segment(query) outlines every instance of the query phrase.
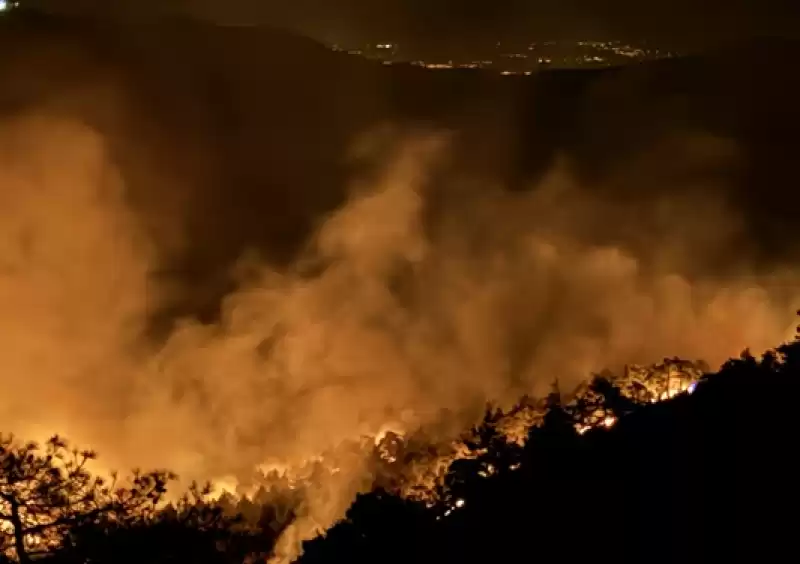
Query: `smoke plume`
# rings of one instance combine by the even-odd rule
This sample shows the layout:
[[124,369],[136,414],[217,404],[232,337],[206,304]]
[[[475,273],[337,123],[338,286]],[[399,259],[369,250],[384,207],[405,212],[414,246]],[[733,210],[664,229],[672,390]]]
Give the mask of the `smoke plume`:
[[[678,356],[717,364],[748,347],[760,352],[788,337],[799,281],[793,270],[754,274],[734,245],[739,233],[736,215],[712,189],[628,202],[601,197],[604,191],[579,185],[566,160],[555,164],[549,175],[527,192],[513,192],[455,175],[440,181],[450,138],[442,134],[396,135],[389,155],[371,164],[373,173],[354,180],[351,197],[310,235],[305,252],[288,267],[273,266],[246,254],[236,270],[240,286],[225,298],[216,323],[184,318],[167,337],[156,342],[147,333],[148,320],[168,292],[152,275],[160,259],[158,240],[151,239],[127,200],[125,181],[110,159],[103,138],[78,122],[31,116],[2,124],[0,140],[0,365],[3,382],[0,416],[4,428],[38,440],[55,431],[97,448],[108,467],[168,467],[186,478],[248,480],[259,465],[294,467],[345,442],[392,430],[410,432],[422,426],[440,430],[440,440],[479,417],[487,400],[508,406],[523,394],[543,394],[555,377],[568,386],[603,368]],[[335,461],[340,471],[309,502],[310,517],[291,528],[281,548],[291,555],[297,541],[338,520],[357,492],[370,486],[363,460],[355,456]],[[734,266],[721,279],[709,266],[725,254]],[[735,148],[713,143],[718,158],[734,158]]]

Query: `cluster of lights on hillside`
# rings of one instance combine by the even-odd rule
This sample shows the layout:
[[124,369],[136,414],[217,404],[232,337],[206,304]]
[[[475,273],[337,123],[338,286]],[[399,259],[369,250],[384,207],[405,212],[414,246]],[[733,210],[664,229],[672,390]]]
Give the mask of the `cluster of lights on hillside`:
[[521,75],[530,75],[543,68],[597,68],[675,57],[677,52],[645,45],[639,46],[619,41],[540,41],[525,45],[519,44],[515,45],[499,42],[493,47],[465,47],[458,53],[425,53],[413,47],[401,46],[390,41],[346,48],[337,44],[330,45],[334,51],[341,51],[379,61],[384,65],[407,64],[433,70],[448,69],[482,69],[496,72],[504,76]]

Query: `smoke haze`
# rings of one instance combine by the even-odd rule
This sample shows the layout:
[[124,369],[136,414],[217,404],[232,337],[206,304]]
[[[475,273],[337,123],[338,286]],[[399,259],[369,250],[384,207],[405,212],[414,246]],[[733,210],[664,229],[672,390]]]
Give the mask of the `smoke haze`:
[[[0,363],[4,392],[0,405],[3,428],[39,440],[56,431],[98,450],[109,467],[167,467],[189,480],[228,477],[245,483],[259,464],[294,466],[350,440],[392,429],[406,431],[434,424],[444,435],[480,418],[487,400],[509,406],[524,393],[544,394],[556,376],[567,387],[606,367],[678,356],[718,364],[748,347],[760,352],[788,338],[799,280],[792,268],[765,274],[750,271],[738,240],[741,223],[714,186],[631,202],[602,198],[603,191],[577,183],[567,159],[560,159],[538,185],[516,193],[447,171],[451,133],[391,130],[380,135],[385,151],[369,151],[379,142],[367,135],[357,147],[364,174],[353,177],[350,198],[320,222],[300,256],[288,266],[268,264],[254,253],[244,255],[236,269],[237,289],[226,296],[215,323],[182,318],[164,338],[153,339],[147,328],[152,317],[175,290],[171,281],[155,276],[164,259],[162,244],[144,227],[149,221],[130,205],[126,185],[100,134],[76,120],[33,114],[4,122],[0,128]],[[368,487],[363,460],[336,461],[342,472],[328,485],[328,499],[310,507],[316,524],[325,527],[339,517],[360,488]],[[674,142],[691,148],[674,167],[689,166],[699,153],[732,164],[738,152],[730,142],[688,132]],[[645,177],[636,169],[664,154],[657,146],[629,169],[633,178]],[[300,524],[290,533],[307,537],[313,529]],[[728,263],[724,278],[709,265]],[[623,181],[624,169],[609,181]]]

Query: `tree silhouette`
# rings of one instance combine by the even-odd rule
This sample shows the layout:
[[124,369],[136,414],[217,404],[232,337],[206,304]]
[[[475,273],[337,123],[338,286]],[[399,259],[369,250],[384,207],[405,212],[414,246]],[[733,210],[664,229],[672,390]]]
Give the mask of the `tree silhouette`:
[[105,523],[123,524],[154,514],[166,490],[166,483],[175,477],[167,472],[134,473],[124,486],[118,485],[117,475],[112,475],[110,482],[92,475],[87,468],[87,463],[96,458],[94,451],[71,449],[65,439],[55,436],[48,440],[43,449],[33,442],[21,444],[10,436],[0,436],[0,524],[3,554],[24,564],[36,559],[55,554],[73,530],[86,525]]
[[213,564],[220,564],[228,562],[242,562],[250,552],[272,547],[271,543],[264,543],[254,546],[248,541],[254,535],[237,514],[226,513],[224,506],[209,500],[211,489],[210,485],[203,487],[193,484],[181,498],[143,518],[133,519],[127,522],[112,522],[90,523],[70,531],[70,544],[60,555],[59,564],[107,563],[122,564],[147,562],[151,564],[171,562]]

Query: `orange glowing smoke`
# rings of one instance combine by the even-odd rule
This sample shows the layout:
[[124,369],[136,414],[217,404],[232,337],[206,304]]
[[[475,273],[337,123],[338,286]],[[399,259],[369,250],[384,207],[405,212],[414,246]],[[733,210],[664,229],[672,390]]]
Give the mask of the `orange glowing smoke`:
[[[369,136],[358,152],[372,174],[354,180],[352,194],[309,235],[306,252],[288,267],[251,259],[246,270],[252,274],[223,300],[217,321],[181,318],[169,333],[156,341],[148,330],[153,313],[181,289],[163,275],[175,249],[151,235],[149,216],[131,206],[137,186],[126,184],[101,135],[75,120],[38,114],[3,123],[0,132],[0,366],[4,394],[0,406],[3,428],[38,440],[57,432],[98,450],[109,467],[171,468],[187,480],[220,477],[219,488],[246,492],[258,482],[261,464],[275,469],[303,497],[304,513],[287,532],[278,551],[289,560],[303,541],[338,521],[357,494],[375,482],[374,437],[393,429],[413,451],[421,429],[435,449],[412,456],[406,469],[397,468],[405,495],[425,497],[453,459],[470,455],[458,443],[459,432],[480,420],[487,401],[507,409],[524,395],[543,396],[556,376],[567,390],[596,370],[675,355],[720,363],[747,347],[763,351],[783,339],[787,318],[796,309],[800,277],[792,269],[768,274],[744,271],[721,282],[703,269],[707,258],[726,256],[737,218],[709,188],[654,202],[622,203],[603,199],[603,186],[581,186],[563,161],[530,191],[510,192],[488,180],[430,174],[447,160],[447,134]],[[735,147],[707,136],[686,135],[679,147],[713,146],[720,159],[737,160]],[[524,436],[541,412],[525,408],[507,419],[508,435]],[[668,146],[671,166],[689,174],[698,159]],[[662,157],[657,147],[607,181],[622,182],[627,168],[640,170]],[[171,208],[176,232],[188,220]]]

